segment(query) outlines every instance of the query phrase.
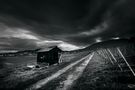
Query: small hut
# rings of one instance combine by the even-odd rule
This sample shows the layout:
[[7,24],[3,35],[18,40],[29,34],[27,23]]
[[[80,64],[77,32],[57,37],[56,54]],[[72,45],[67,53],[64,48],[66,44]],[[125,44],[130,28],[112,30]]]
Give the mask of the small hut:
[[62,53],[62,50],[56,46],[54,47],[52,47],[46,50],[40,51],[37,53],[37,63],[48,63],[50,65],[54,64],[59,63],[60,53],[61,51]]

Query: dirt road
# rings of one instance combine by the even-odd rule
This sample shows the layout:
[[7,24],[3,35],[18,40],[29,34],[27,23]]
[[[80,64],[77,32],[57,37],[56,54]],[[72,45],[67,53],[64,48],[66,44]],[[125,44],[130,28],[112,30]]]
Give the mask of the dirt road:
[[[87,65],[93,56],[95,54],[93,53],[89,55],[88,55],[81,59],[77,61],[72,63],[69,65],[58,71],[52,75],[46,78],[39,81],[28,88],[25,90],[35,90],[40,89],[46,85],[47,84],[52,82],[50,81],[52,81],[58,78],[59,77],[61,77],[61,75],[68,72],[69,74],[70,75],[66,75],[67,77],[65,78],[68,78],[64,81],[59,81],[59,83],[64,83],[62,84],[64,85],[62,89],[60,85],[60,89],[59,87],[56,87],[57,90],[61,90],[59,89],[63,90],[67,90],[68,87],[72,85],[73,81],[74,81],[80,76]],[[73,71],[71,70],[70,69],[71,69],[74,68],[76,69]],[[71,71],[69,73],[69,70]]]
[[[39,81],[28,88],[26,89],[29,90],[99,90],[97,89],[102,90],[133,90],[135,89],[134,80],[135,79],[133,73],[134,72],[133,67],[128,68],[130,64],[128,65],[125,63],[116,63],[116,59],[117,61],[121,61],[113,56],[113,53],[110,52],[113,60],[109,60],[103,58],[99,55],[96,53],[92,53],[77,61],[65,67],[48,77]],[[127,59],[122,57],[121,59],[124,61],[123,59]],[[121,52],[120,54],[122,54]],[[112,62],[113,61],[113,64]]]

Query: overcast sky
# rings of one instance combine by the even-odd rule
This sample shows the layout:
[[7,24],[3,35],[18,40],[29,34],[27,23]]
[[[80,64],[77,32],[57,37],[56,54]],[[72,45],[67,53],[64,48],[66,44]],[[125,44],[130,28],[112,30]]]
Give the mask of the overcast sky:
[[97,41],[107,40],[112,38],[121,37],[131,37],[135,35],[135,0],[0,0],[0,49],[34,49],[42,47],[46,47],[58,45],[60,47],[65,50],[70,50],[82,48],[93,43]]

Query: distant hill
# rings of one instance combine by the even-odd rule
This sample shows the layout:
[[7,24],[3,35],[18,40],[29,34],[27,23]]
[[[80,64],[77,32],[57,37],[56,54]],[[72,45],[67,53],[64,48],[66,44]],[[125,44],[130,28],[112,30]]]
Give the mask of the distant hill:
[[32,55],[36,55],[37,53],[40,49],[37,49],[33,50],[26,50],[14,51],[15,52],[8,50],[10,51],[2,52],[0,54],[0,56],[23,56]]
[[121,39],[113,40],[109,40],[101,42],[95,43],[91,45],[88,46],[88,47],[81,49],[70,51],[63,51],[69,53],[67,52],[72,53],[87,51],[96,50],[102,48],[109,48],[120,47],[124,46],[131,45],[135,46],[135,38],[130,38],[132,39]]
[[[83,49],[75,50],[74,52],[84,51],[88,51],[95,50],[102,48],[110,48],[119,47],[130,46],[134,46],[135,48],[135,38],[132,38],[128,39],[124,39],[110,40],[101,42],[95,43]],[[72,50],[72,52],[73,52],[73,51]]]

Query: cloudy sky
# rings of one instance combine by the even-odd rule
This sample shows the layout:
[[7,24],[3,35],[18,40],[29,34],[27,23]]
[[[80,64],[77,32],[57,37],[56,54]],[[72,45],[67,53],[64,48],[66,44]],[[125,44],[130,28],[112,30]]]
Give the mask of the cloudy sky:
[[0,0],[0,49],[34,49],[42,47],[46,47],[58,45],[60,47],[64,50],[70,50],[82,48],[95,42],[106,40],[113,38],[122,37],[133,37],[135,34],[135,0]]

